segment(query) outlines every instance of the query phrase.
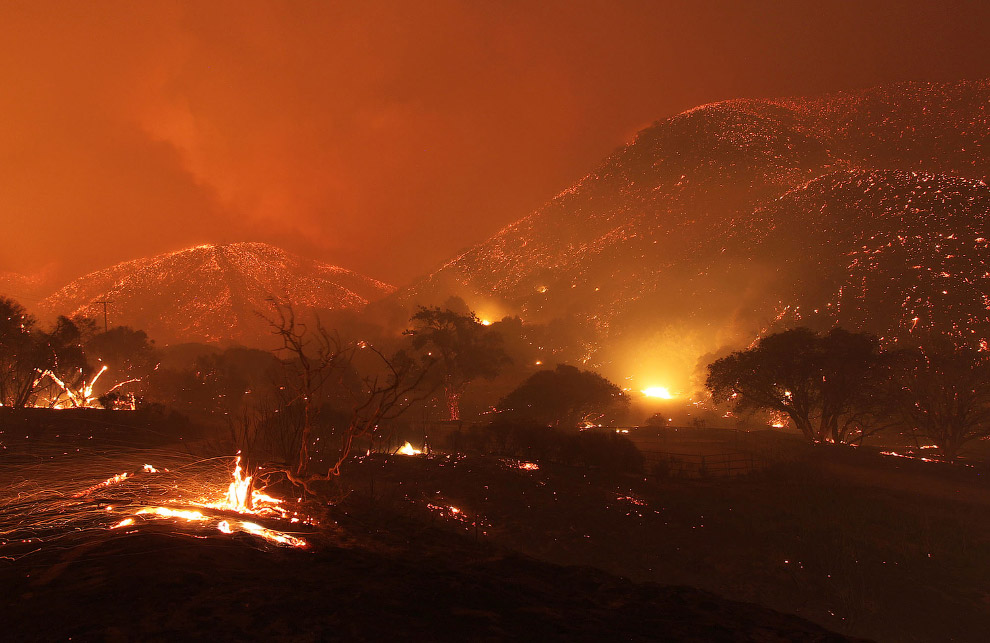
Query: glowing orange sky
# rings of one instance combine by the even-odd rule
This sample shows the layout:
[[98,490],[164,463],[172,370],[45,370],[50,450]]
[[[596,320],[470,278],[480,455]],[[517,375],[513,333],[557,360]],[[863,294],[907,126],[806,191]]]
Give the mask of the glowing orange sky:
[[46,268],[60,281],[119,261],[210,241],[262,240],[402,285],[539,206],[652,121],[701,103],[730,97],[802,94],[903,80],[944,80],[990,76],[990,3],[912,2],[813,2],[526,2],[238,2],[4,3],[0,16],[0,270],[30,273]]

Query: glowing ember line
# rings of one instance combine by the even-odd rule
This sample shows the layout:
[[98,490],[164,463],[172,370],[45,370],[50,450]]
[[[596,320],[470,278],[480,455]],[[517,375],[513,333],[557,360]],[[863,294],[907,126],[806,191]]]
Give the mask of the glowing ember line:
[[297,547],[304,547],[309,546],[307,542],[303,540],[287,534],[269,529],[255,523],[241,521],[240,526],[247,532],[275,543]]
[[141,509],[136,512],[136,515],[151,514],[167,518],[182,518],[188,521],[204,521],[208,518],[199,511],[189,510],[173,509],[166,507],[157,507]]
[[126,472],[115,475],[102,482],[92,486],[84,490],[73,495],[74,498],[80,498],[102,488],[118,484],[130,477],[130,473]]

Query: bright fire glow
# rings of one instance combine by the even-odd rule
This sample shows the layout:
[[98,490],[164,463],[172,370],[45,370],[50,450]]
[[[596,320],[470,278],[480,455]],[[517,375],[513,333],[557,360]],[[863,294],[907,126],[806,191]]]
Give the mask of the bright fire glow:
[[651,387],[641,390],[643,394],[648,397],[664,399],[673,399],[673,396],[666,387]]
[[207,519],[205,515],[198,511],[190,510],[174,509],[160,506],[141,509],[136,512],[137,515],[153,514],[161,517],[170,518],[181,518],[190,521],[203,521]]
[[[245,476],[240,455],[235,458],[231,481],[220,501],[182,501],[178,504],[155,506],[144,506],[137,509],[118,511],[129,515],[109,527],[115,529],[141,524],[142,521],[167,519],[214,526],[220,533],[231,534],[237,531],[246,532],[270,542],[293,547],[306,547],[309,543],[297,537],[251,522],[215,515],[208,510],[226,511],[285,520],[294,523],[314,524],[314,520],[282,507],[283,500],[265,494],[254,489],[252,476]],[[97,490],[130,481],[137,473],[154,474],[167,470],[146,464],[135,473],[120,473],[76,495],[77,498]],[[109,506],[106,511],[115,512],[113,507]]]
[[235,461],[235,469],[233,473],[233,480],[229,486],[225,501],[223,503],[223,508],[235,511],[246,511],[252,508],[253,495],[251,486],[252,476],[244,477],[241,465],[241,456],[237,455]]
[[424,451],[416,449],[407,441],[398,451],[399,454],[412,456],[413,455],[420,455]]
[[[53,398],[34,405],[44,408],[64,409],[69,408],[103,408],[98,399],[94,394],[94,388],[97,382],[109,368],[104,364],[88,383],[84,381],[75,389],[49,369],[43,371],[38,370],[38,378],[34,384],[40,383],[46,376],[61,390]],[[141,378],[133,378],[116,383],[107,389],[106,393],[112,392],[128,384],[139,382]],[[114,408],[136,410],[136,401],[133,393],[130,393],[130,402],[121,402]]]

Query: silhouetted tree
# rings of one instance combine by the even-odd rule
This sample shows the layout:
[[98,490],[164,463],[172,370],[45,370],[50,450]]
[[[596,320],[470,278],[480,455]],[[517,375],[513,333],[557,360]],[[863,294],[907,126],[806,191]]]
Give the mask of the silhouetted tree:
[[943,341],[927,347],[901,350],[890,354],[888,362],[889,383],[889,408],[904,428],[919,431],[935,444],[947,459],[954,460],[965,445],[971,441],[990,436],[990,355],[968,348],[956,348]]
[[798,328],[763,337],[752,349],[736,352],[709,365],[706,385],[716,402],[733,401],[736,411],[760,409],[784,412],[809,441],[843,443],[859,441],[881,427],[871,374],[877,363],[879,354],[877,340],[870,335],[850,332],[836,328],[821,336],[806,328]]
[[80,330],[73,321],[62,315],[48,332],[38,329],[36,320],[12,299],[0,298],[0,405],[22,407],[39,403],[52,406],[64,401],[70,404],[81,404],[82,386],[89,373],[89,367],[82,349]]
[[92,396],[91,379],[94,373],[83,349],[83,334],[76,322],[64,316],[59,316],[51,330],[47,332],[36,333],[37,351],[37,362],[35,368],[41,376],[36,385],[33,403],[39,396],[50,406],[60,405],[81,406],[87,403]]
[[118,377],[142,377],[155,365],[155,350],[154,343],[143,330],[136,330],[126,326],[117,326],[105,332],[99,332],[86,339],[84,346],[87,355],[91,361],[106,364],[113,369]]
[[280,370],[280,362],[271,352],[243,347],[231,347],[220,353],[201,356],[196,360],[196,376],[211,393],[215,407],[231,413],[247,409],[274,393]]
[[473,312],[465,315],[446,309],[421,306],[411,319],[413,327],[403,333],[412,337],[412,344],[415,349],[428,352],[429,356],[438,362],[450,420],[460,420],[460,398],[469,382],[479,377],[491,379],[498,375],[501,368],[510,361],[503,348],[500,335],[483,325]]
[[646,420],[645,425],[649,427],[666,428],[670,420],[665,413],[659,412],[652,415]]
[[[277,352],[283,366],[283,386],[278,387],[282,394],[269,417],[244,424],[241,432],[249,472],[257,466],[249,460],[257,454],[252,453],[251,443],[274,441],[263,433],[274,429],[291,434],[282,443],[293,445],[287,461],[267,463],[264,469],[281,471],[292,482],[315,494],[313,483],[332,479],[340,474],[342,464],[347,460],[356,439],[374,434],[383,423],[396,418],[414,403],[433,392],[420,388],[429,367],[411,358],[402,351],[388,358],[371,344],[363,341],[345,341],[319,324],[312,330],[297,322],[291,306],[275,304],[275,318],[270,320],[274,333],[283,344]],[[312,456],[320,412],[329,399],[338,402],[332,409],[341,421],[336,434],[339,444],[334,453],[321,464],[313,461]],[[359,376],[355,365],[360,361],[372,362],[376,368],[366,370],[367,375]],[[371,356],[365,360],[359,360],[358,355]],[[276,413],[280,419],[276,422],[271,421]]]
[[[104,408],[113,409],[118,403],[128,407],[141,398],[133,396],[142,394],[147,388],[147,379],[157,365],[157,354],[154,343],[143,330],[135,330],[126,326],[118,326],[107,331],[83,332],[84,350],[88,359],[95,369],[107,368],[107,374],[100,379],[96,387],[100,394],[99,399]],[[83,320],[87,326],[93,323],[89,320]]]
[[499,402],[497,408],[500,420],[536,422],[546,426],[576,428],[584,421],[598,423],[610,414],[626,407],[630,401],[618,387],[597,373],[580,370],[570,365],[558,365],[555,370],[546,370],[535,373]]
[[31,396],[39,378],[36,370],[38,354],[35,334],[36,320],[23,307],[12,299],[0,298],[0,404],[6,406],[23,407]]

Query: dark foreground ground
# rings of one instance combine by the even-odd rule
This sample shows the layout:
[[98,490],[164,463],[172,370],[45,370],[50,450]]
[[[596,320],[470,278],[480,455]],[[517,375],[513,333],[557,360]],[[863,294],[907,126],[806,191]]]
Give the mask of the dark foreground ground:
[[134,533],[85,532],[12,562],[0,562],[0,582],[5,594],[1,618],[4,640],[170,640],[187,639],[308,641],[325,640],[843,641],[847,639],[803,620],[751,604],[732,602],[701,590],[633,583],[590,568],[555,566],[466,541],[462,537],[419,527],[397,518],[386,539],[357,533],[354,526],[344,526],[310,551],[258,546],[250,537],[179,534],[163,526],[145,526]]
[[[435,453],[429,456],[374,455],[357,458],[348,468],[336,503],[317,530],[294,526],[313,545],[306,550],[277,547],[244,533],[223,534],[211,525],[141,518],[132,529],[109,528],[141,507],[224,493],[233,460],[223,448],[212,459],[186,441],[167,441],[166,427],[113,425],[95,420],[47,427],[18,426],[0,434],[0,640],[175,640],[188,638],[230,640],[561,640],[764,641],[847,640],[828,631],[883,641],[984,641],[990,628],[990,491],[985,467],[944,465],[881,455],[874,449],[812,449],[799,445],[776,465],[742,477],[693,479],[619,474],[485,456]],[[76,493],[125,470],[135,473],[123,482],[77,497]],[[279,489],[276,495],[292,498],[292,487]],[[162,471],[145,473],[145,462]]]

